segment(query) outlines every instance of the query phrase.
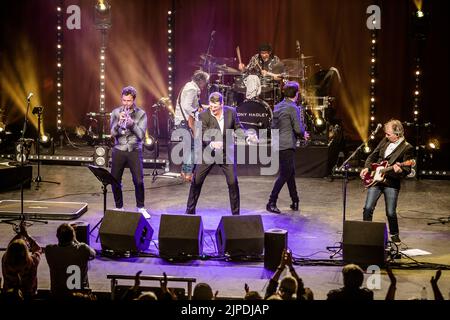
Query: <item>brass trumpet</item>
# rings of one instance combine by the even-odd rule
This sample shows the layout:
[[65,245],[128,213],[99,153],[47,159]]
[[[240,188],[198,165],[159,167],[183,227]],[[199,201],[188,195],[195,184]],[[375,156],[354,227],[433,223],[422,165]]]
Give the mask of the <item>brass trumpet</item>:
[[133,109],[123,107],[120,112],[120,114],[124,113],[124,117],[119,119],[118,124],[121,130],[125,131],[127,129],[126,125],[131,116],[132,110]]

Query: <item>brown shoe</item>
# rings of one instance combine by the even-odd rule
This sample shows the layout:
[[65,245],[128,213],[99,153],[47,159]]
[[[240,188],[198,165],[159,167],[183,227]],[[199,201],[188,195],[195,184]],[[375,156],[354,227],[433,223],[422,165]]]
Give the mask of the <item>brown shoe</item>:
[[190,183],[191,182],[192,182],[193,175],[191,174],[186,174],[185,177],[185,181]]

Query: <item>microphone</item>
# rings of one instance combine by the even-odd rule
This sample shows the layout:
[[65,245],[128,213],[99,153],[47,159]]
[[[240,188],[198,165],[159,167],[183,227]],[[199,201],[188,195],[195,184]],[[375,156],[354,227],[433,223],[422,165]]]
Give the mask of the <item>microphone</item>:
[[376,135],[379,130],[382,126],[381,122],[380,124],[379,122],[376,128],[371,135],[374,136]]
[[28,101],[32,98],[34,94],[31,92],[30,92],[27,97],[26,100],[27,98],[27,102]]

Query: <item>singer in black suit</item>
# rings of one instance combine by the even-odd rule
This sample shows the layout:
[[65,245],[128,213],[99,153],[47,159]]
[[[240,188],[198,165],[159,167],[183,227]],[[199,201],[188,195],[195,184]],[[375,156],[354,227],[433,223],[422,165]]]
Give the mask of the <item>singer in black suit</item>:
[[[197,125],[201,124],[202,134],[201,138],[204,149],[202,162],[196,168],[190,188],[189,196],[187,204],[186,214],[195,214],[196,207],[201,191],[204,180],[213,167],[217,165],[221,168],[226,177],[228,188],[232,215],[239,215],[240,211],[240,198],[238,182],[236,170],[236,163],[234,155],[234,134],[241,138],[246,134],[240,122],[235,109],[223,105],[223,96],[217,92],[213,92],[209,97],[209,108],[199,114],[199,122]],[[253,140],[258,140],[255,136],[248,137]]]
[[400,189],[400,185],[401,179],[411,173],[411,166],[401,166],[400,163],[413,159],[413,147],[405,140],[403,124],[398,120],[393,119],[384,124],[385,137],[368,157],[365,163],[365,168],[359,173],[362,179],[369,170],[372,163],[379,163],[386,160],[389,165],[393,165],[393,170],[385,172],[385,181],[377,184],[368,189],[366,200],[363,211],[363,221],[372,221],[373,213],[380,195],[384,193],[386,212],[391,240],[396,243],[400,243],[398,222],[396,212],[397,202]]

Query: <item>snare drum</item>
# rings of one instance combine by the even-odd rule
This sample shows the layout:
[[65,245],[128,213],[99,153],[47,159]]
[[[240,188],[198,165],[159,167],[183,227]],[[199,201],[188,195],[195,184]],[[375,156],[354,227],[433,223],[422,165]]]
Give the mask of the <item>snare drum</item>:
[[270,130],[271,123],[272,117],[272,111],[268,103],[262,100],[258,99],[254,99],[250,100],[246,100],[237,106],[236,110],[240,121],[242,125],[245,129],[255,129],[257,133],[259,129],[266,129]]

